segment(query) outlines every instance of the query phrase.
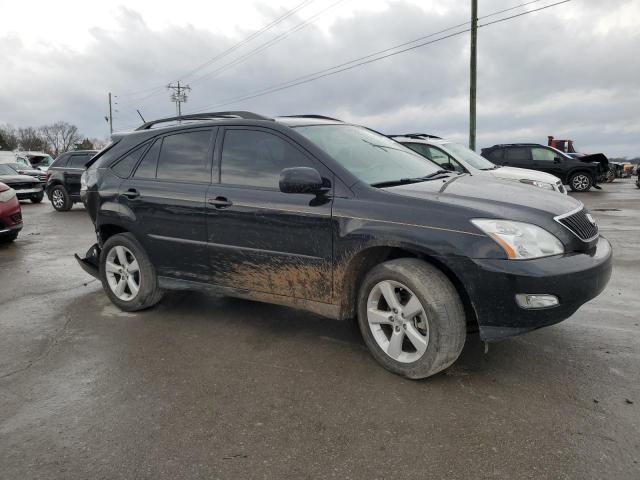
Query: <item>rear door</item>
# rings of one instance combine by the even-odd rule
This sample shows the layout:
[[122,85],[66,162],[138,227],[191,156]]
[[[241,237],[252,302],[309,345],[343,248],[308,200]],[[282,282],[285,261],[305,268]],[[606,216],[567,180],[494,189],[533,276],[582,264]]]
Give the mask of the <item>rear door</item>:
[[211,269],[216,284],[279,295],[330,303],[332,290],[332,238],[331,223],[332,189],[325,195],[306,194],[286,194],[279,191],[279,176],[282,169],[293,167],[311,167],[317,169],[328,187],[333,181],[332,173],[297,145],[279,133],[268,129],[240,127],[227,128],[222,132],[223,140],[216,149],[216,158],[220,163],[219,182],[212,185],[207,196],[207,222]]
[[155,139],[147,148],[132,176],[121,183],[119,193],[122,206],[130,209],[135,220],[131,227],[150,255],[159,275],[197,281],[209,281],[209,273],[205,212],[205,199],[211,180],[211,171],[213,148],[217,128],[196,128],[169,134]]
[[79,197],[81,187],[80,182],[83,171],[84,172],[86,163],[90,160],[90,154],[86,153],[71,153],[63,173],[65,187],[70,195],[76,199]]

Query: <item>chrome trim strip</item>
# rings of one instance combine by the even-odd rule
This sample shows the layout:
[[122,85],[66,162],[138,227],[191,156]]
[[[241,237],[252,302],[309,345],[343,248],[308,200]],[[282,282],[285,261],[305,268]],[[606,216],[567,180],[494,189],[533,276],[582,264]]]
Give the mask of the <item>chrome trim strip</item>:
[[593,241],[599,237],[599,229],[596,224],[597,230],[598,228],[598,233],[594,236],[588,239],[584,239],[573,230],[563,223],[560,220],[580,212],[585,209],[584,205],[575,209],[564,214],[558,215],[553,218],[554,220],[573,234],[582,241],[587,243]]

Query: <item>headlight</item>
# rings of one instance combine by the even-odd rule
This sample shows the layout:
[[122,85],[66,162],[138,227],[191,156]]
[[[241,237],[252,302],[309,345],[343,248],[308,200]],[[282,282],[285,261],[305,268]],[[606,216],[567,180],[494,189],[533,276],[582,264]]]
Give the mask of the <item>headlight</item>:
[[487,234],[502,247],[509,259],[514,260],[532,259],[537,258],[560,254],[564,254],[564,247],[560,240],[553,235],[542,228],[535,225],[519,222],[506,220],[486,219],[471,219],[472,223]]
[[87,171],[85,170],[82,174],[80,179],[81,191],[86,191],[87,187]]
[[527,179],[520,179],[519,181],[522,183],[550,190],[554,190],[554,186],[550,183],[533,180]]
[[13,199],[16,195],[15,190],[14,190],[10,188],[8,189],[0,192],[0,202],[7,202]]

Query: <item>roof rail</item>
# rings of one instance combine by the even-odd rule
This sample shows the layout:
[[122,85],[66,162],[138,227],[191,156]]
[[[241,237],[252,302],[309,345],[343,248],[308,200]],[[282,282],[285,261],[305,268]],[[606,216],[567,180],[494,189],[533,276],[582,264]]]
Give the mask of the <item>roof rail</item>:
[[220,118],[237,118],[251,120],[271,120],[273,119],[261,115],[246,111],[226,111],[224,112],[210,112],[184,115],[173,117],[163,118],[147,122],[136,129],[136,131],[149,129],[156,124],[172,122],[172,121],[191,120],[200,120]]
[[411,133],[409,134],[389,135],[389,137],[400,137],[419,138],[425,138],[442,139],[442,137],[424,133]]
[[343,122],[342,120],[331,117],[321,115],[311,114],[305,114],[301,115],[289,115],[281,116],[281,118],[306,118],[321,119],[334,121]]

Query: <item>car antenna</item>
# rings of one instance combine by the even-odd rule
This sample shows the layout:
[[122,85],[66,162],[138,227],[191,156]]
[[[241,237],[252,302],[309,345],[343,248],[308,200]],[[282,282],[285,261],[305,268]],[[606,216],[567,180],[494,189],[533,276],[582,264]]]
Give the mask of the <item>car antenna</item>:
[[137,112],[141,119],[142,119],[143,123],[146,123],[146,121],[141,113],[139,109],[136,109]]

